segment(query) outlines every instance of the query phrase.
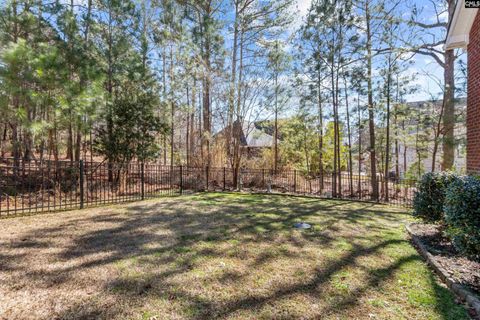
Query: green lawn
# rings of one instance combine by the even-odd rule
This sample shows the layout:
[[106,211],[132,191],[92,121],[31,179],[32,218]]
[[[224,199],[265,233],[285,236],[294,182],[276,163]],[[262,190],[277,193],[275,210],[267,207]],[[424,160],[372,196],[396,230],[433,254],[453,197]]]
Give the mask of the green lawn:
[[[463,307],[454,303],[454,297],[436,278],[410,244],[403,229],[409,215],[401,209],[373,204],[325,200],[297,197],[209,193],[198,195],[158,199],[130,204],[78,211],[2,220],[0,226],[0,319],[104,318],[109,319],[454,319],[468,319]],[[291,227],[299,220],[314,224],[311,230],[296,230]]]

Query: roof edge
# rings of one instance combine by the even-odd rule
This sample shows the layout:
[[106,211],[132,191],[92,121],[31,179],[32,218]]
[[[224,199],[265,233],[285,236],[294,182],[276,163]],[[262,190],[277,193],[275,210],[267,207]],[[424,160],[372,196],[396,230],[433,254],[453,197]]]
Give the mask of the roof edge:
[[478,12],[478,8],[465,8],[465,0],[457,0],[455,7],[453,17],[449,24],[445,45],[445,49],[448,50],[458,48],[466,48],[469,43],[469,34]]

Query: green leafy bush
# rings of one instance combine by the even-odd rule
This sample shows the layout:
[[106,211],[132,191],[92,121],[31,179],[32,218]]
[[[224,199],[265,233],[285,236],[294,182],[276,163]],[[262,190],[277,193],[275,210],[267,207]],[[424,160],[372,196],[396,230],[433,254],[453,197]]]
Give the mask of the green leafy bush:
[[462,253],[480,262],[480,179],[472,176],[467,176],[451,182],[448,187],[446,194],[444,211],[445,213],[445,220],[447,227],[447,233],[452,240],[455,247]]
[[414,195],[413,203],[414,211],[413,215],[420,218],[426,222],[435,223],[443,222],[443,211],[445,195],[447,187],[452,181],[457,179],[457,176],[452,173],[444,172],[440,173],[427,173],[423,175],[417,186],[417,190]]

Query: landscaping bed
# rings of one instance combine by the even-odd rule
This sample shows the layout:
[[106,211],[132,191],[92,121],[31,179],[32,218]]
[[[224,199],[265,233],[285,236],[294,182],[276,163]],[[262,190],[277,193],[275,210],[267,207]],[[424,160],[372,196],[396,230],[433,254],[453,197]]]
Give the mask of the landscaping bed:
[[438,225],[428,224],[410,224],[410,229],[414,234],[425,246],[436,262],[447,272],[449,277],[454,281],[468,288],[478,296],[480,295],[480,263],[469,259],[464,256],[457,251],[449,239],[443,235]]

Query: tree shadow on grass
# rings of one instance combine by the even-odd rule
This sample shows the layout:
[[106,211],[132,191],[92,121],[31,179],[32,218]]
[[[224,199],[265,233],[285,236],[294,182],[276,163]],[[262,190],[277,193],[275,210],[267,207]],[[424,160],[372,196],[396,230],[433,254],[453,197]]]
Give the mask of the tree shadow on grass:
[[[336,207],[345,205],[341,203],[330,205],[319,201],[312,204],[311,200],[306,202],[310,207],[302,206],[302,202],[292,205],[297,212],[293,214],[289,212],[291,208],[280,207],[274,202],[258,203],[252,211],[269,212],[274,212],[274,217],[244,216],[250,213],[253,209],[244,206],[245,199],[232,203],[225,203],[224,198],[219,196],[208,196],[207,200],[221,203],[222,207],[204,214],[199,209],[190,208],[170,209],[157,203],[153,204],[134,205],[128,208],[129,215],[123,215],[114,212],[84,219],[75,219],[74,222],[65,223],[58,227],[50,227],[42,229],[35,229],[31,232],[20,236],[17,241],[10,244],[11,247],[36,248],[48,246],[48,242],[42,242],[42,239],[59,238],[63,237],[66,227],[83,223],[101,223],[108,222],[116,225],[111,227],[90,231],[75,238],[71,246],[66,248],[58,257],[63,260],[86,256],[100,252],[110,252],[109,258],[90,261],[84,265],[79,265],[78,268],[92,267],[98,265],[106,264],[133,254],[147,254],[152,253],[142,247],[148,244],[163,242],[164,236],[158,235],[147,227],[158,225],[172,231],[174,236],[179,239],[197,241],[210,237],[209,233],[214,233],[215,240],[224,240],[229,237],[228,231],[258,236],[258,229],[262,228],[268,231],[290,228],[293,223],[306,217],[320,213],[324,214]],[[370,212],[363,210],[353,212],[347,209],[346,213],[341,213],[337,210],[322,224],[331,228],[335,222],[347,219],[352,222]],[[170,247],[163,247],[167,250],[182,243],[175,243]],[[194,211],[189,215],[184,214],[183,210]],[[217,229],[226,228],[223,233]],[[273,196],[274,200],[282,196]],[[265,240],[262,236],[261,241]]]
[[[313,294],[318,295],[322,291],[321,286],[331,280],[332,276],[340,270],[350,266],[354,266],[357,258],[374,254],[379,250],[388,246],[398,244],[404,240],[389,240],[371,247],[365,247],[354,245],[353,249],[346,255],[329,263],[326,267],[317,270],[313,278],[305,283],[299,283],[282,287],[278,289],[274,292],[265,296],[252,296],[228,303],[227,306],[217,307],[214,302],[197,318],[202,319],[209,317],[223,318],[228,316],[239,310],[256,309],[270,303],[298,293]],[[391,272],[399,266],[395,264],[390,271]],[[188,296],[188,299],[194,299],[194,297]]]
[[[9,264],[3,264],[7,268],[15,262],[21,265],[24,277],[31,277],[32,282],[46,286],[72,282],[78,272],[98,268],[130,259],[138,259],[143,268],[139,277],[116,275],[104,286],[97,297],[82,302],[83,309],[73,303],[58,318],[75,318],[75,310],[80,310],[77,318],[107,317],[97,300],[103,293],[123,297],[146,297],[167,295],[169,299],[182,299],[198,312],[189,317],[203,319],[212,317],[225,318],[241,310],[256,309],[297,293],[316,294],[341,268],[357,267],[357,259],[374,255],[385,248],[404,243],[403,239],[381,239],[383,234],[399,223],[400,211],[388,210],[384,207],[368,204],[275,196],[229,196],[214,194],[208,194],[175,201],[148,202],[127,206],[123,212],[116,209],[110,209],[98,215],[84,218],[72,218],[56,227],[35,228],[28,233],[19,235],[9,246],[13,250],[21,245],[21,239],[34,239],[35,243],[59,243],[66,232],[80,226],[86,228],[77,233],[70,242],[64,244],[60,252],[49,253],[48,260],[55,261],[75,262],[65,266],[40,271],[22,263],[22,256],[8,256]],[[187,274],[198,265],[198,260],[221,258],[229,254],[222,245],[229,241],[238,241],[233,247],[241,247],[250,244],[270,244],[276,241],[287,241],[295,250],[278,250],[274,252],[262,252],[254,258],[251,268],[259,269],[279,258],[302,259],[301,248],[307,244],[316,246],[320,249],[332,247],[346,229],[350,236],[347,241],[351,248],[347,253],[331,260],[326,266],[318,269],[310,281],[282,286],[267,295],[253,295],[221,303],[217,301],[196,295],[172,285],[170,280],[175,276]],[[417,255],[402,257],[378,272],[380,275],[371,277],[355,294],[360,297],[371,288],[376,288],[403,264],[418,259]],[[215,276],[218,281],[227,282],[234,287],[244,281],[246,275],[227,271]],[[356,304],[358,298],[348,297],[324,308],[326,313],[334,312],[336,308]],[[293,235],[292,226],[297,221],[313,222],[314,229]],[[115,317],[126,311],[120,307],[110,309],[108,317]],[[34,250],[43,249],[42,245],[22,246],[29,254],[35,254]],[[365,240],[374,245],[359,245],[358,240]],[[209,244],[207,248],[196,248],[199,243]],[[160,271],[157,266],[167,266]]]

